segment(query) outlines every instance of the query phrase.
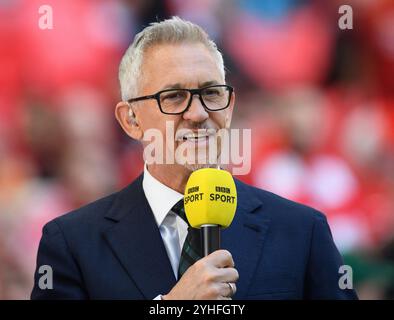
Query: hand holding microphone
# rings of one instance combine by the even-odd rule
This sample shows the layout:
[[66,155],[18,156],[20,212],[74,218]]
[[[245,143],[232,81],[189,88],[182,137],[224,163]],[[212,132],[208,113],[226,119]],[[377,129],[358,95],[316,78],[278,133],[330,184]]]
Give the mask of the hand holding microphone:
[[190,267],[168,294],[162,297],[163,300],[231,300],[231,296],[235,293],[228,283],[234,283],[238,280],[239,276],[237,271],[234,267],[234,262],[230,253],[226,250],[218,250],[199,260]]
[[230,252],[226,250],[220,250],[220,230],[229,226],[234,218],[237,204],[236,188],[233,178],[229,172],[222,170],[210,168],[204,168],[196,171],[192,173],[188,181],[185,189],[184,206],[186,215],[190,225],[195,228],[201,229],[203,251],[205,257],[199,260],[188,268],[175,287],[162,299],[229,299],[236,293],[236,288],[235,284],[239,277],[237,270],[234,267],[234,262]]

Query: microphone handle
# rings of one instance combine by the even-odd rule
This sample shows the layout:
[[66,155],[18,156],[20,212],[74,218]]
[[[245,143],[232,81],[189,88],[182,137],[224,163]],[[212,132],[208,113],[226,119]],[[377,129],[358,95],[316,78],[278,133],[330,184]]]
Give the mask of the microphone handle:
[[201,228],[202,238],[203,252],[204,256],[206,256],[215,251],[219,249],[220,249],[220,236],[221,226],[219,225],[214,225],[209,224],[205,225],[202,225]]

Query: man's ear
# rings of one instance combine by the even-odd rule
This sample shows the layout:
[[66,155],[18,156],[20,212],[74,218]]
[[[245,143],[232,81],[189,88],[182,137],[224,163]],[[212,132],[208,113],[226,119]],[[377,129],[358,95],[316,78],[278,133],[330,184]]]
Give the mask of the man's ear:
[[232,94],[231,99],[229,107],[225,110],[226,112],[225,124],[225,128],[230,128],[232,117],[234,107],[235,103],[235,94],[233,91]]
[[115,110],[115,116],[120,125],[127,135],[136,140],[141,140],[143,136],[143,130],[142,130],[130,105],[126,102],[122,101],[117,104]]

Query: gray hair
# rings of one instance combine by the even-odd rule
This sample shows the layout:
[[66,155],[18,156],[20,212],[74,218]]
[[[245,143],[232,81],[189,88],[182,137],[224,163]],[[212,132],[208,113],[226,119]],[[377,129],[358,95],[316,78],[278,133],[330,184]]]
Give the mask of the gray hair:
[[140,76],[144,53],[148,47],[158,44],[164,44],[168,43],[172,44],[188,42],[191,43],[202,43],[212,52],[216,60],[223,79],[225,79],[225,74],[223,58],[215,43],[211,40],[206,32],[200,26],[175,16],[169,19],[159,22],[152,23],[135,36],[134,40],[126,51],[121,60],[119,68],[119,78],[122,100],[126,101],[131,98],[137,96],[139,89],[138,85]]

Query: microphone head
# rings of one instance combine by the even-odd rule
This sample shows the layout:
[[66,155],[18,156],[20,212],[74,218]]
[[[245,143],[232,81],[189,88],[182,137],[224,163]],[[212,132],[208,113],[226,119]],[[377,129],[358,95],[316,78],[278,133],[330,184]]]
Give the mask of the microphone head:
[[185,212],[190,225],[195,228],[199,228],[204,225],[219,225],[224,228],[228,227],[231,223],[234,217],[237,205],[237,194],[234,180],[230,173],[226,171],[212,168],[205,168],[194,171],[189,178],[185,189],[184,204]]

